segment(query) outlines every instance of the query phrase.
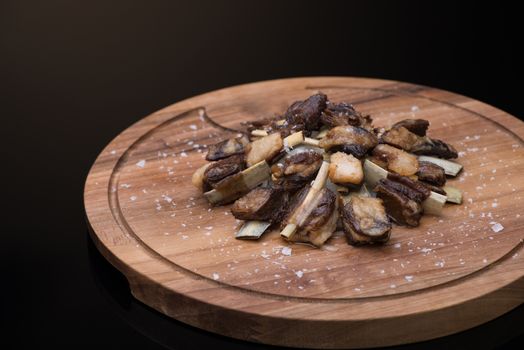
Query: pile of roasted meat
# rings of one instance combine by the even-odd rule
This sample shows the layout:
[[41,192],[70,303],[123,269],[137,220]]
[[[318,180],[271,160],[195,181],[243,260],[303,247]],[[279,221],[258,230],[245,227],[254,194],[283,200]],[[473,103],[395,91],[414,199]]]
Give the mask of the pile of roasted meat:
[[417,226],[423,214],[438,215],[446,201],[460,204],[462,196],[460,190],[446,185],[446,176],[456,176],[463,166],[448,159],[457,158],[457,151],[450,145],[427,135],[429,121],[420,119],[406,119],[394,124],[388,129],[373,127],[371,116],[360,114],[351,104],[330,102],[325,94],[318,93],[302,101],[294,102],[283,115],[272,119],[247,123],[245,133],[240,137],[225,140],[209,147],[206,158],[209,162],[194,173],[192,181],[212,204],[219,205],[232,203],[231,212],[238,219],[246,221],[235,237],[242,239],[257,239],[270,228],[278,228],[286,240],[322,246],[338,228],[344,231],[349,244],[356,245],[382,243],[389,239],[393,222],[399,225]]

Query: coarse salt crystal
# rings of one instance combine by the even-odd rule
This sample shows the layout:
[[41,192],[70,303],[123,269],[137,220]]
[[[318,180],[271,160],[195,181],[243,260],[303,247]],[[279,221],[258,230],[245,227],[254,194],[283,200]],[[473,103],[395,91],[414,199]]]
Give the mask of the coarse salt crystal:
[[183,151],[184,152],[182,152],[179,154],[183,157],[188,157],[187,153]]
[[136,166],[140,168],[144,168],[146,163],[146,160],[141,160],[137,162],[136,165]]
[[134,195],[130,197],[131,202],[132,201],[135,201],[137,198],[137,196],[134,196]]
[[303,276],[303,271],[299,270],[300,271],[296,271],[295,273],[298,278],[302,278]]
[[193,130],[197,130],[197,126],[194,124],[192,124],[188,127]]
[[404,277],[407,282],[412,282],[413,280],[413,276],[411,275],[408,275],[404,276]]
[[218,273],[213,273],[212,276],[214,280],[218,280],[220,277]]
[[492,230],[496,233],[500,232],[501,231],[504,229],[503,225],[502,225],[499,223],[494,223],[491,227]]
[[281,251],[282,255],[291,256],[292,252],[292,248],[288,247],[283,247]]

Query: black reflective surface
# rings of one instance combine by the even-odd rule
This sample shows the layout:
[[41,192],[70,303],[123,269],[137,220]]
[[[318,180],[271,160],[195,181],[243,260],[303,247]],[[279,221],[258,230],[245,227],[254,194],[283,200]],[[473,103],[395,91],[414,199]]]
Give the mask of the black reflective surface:
[[[522,57],[517,48],[522,41],[520,13],[514,5],[443,2],[343,1],[321,2],[273,1],[254,2],[242,1],[48,1],[0,1],[0,140],[2,220],[0,250],[2,341],[14,348],[60,348],[87,347],[141,349],[221,347],[231,349],[270,348],[213,335],[169,319],[132,299],[124,278],[99,255],[88,238],[82,201],[83,184],[89,168],[101,149],[123,129],[144,116],[175,101],[218,88],[253,81],[293,76],[328,75],[356,75],[408,81],[454,91],[487,102],[520,117],[524,112],[520,89]],[[472,331],[405,348],[523,348],[523,307]]]

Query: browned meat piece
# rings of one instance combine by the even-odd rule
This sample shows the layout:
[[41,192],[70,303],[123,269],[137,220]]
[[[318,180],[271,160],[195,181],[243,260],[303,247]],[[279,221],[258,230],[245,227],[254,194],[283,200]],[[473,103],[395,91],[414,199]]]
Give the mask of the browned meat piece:
[[419,161],[419,169],[416,175],[417,175],[419,180],[424,181],[436,186],[443,186],[446,181],[445,170],[441,167],[433,163],[425,161]]
[[426,199],[430,194],[430,190],[422,184],[418,182],[405,177],[394,174],[388,174],[388,178],[380,180],[374,190],[377,194],[377,197],[383,200],[388,215],[396,222],[401,225],[418,226],[421,217],[423,212],[422,201]]
[[397,148],[384,144],[380,144],[375,147],[372,152],[374,162],[376,161],[378,165],[401,175],[408,176],[414,175],[418,170],[419,166],[417,157],[411,154],[405,152]]
[[367,152],[378,144],[377,137],[372,133],[362,127],[346,126],[338,126],[330,129],[325,137],[320,140],[319,145],[327,151],[331,151],[334,152],[339,151],[350,154],[358,158],[362,158]]
[[[312,243],[313,245],[320,246],[330,237],[335,230],[338,217],[337,206],[338,208],[337,196],[330,190],[324,187],[318,195],[315,207],[311,212],[302,225],[298,227],[297,232],[291,237],[291,241]],[[288,224],[288,219],[293,216],[294,211],[302,204],[310,188],[309,185],[301,189],[294,197],[286,218],[283,223],[282,228]]]
[[264,160],[269,161],[279,154],[283,147],[283,139],[279,133],[274,133],[260,138],[252,142],[245,146],[246,163],[248,167],[249,167],[259,162]]
[[245,169],[244,155],[234,155],[227,158],[222,159],[213,163],[208,167],[206,169],[204,173],[204,179],[205,189],[214,188],[221,188],[221,182],[230,176],[240,172]]
[[422,119],[405,119],[394,124],[391,129],[394,129],[402,127],[419,136],[425,136],[428,128],[429,126],[429,121]]
[[387,216],[381,199],[356,195],[353,195],[347,204],[340,208],[340,212],[344,231],[349,244],[354,245],[381,243],[385,242],[389,239],[392,226],[390,221]]
[[286,156],[281,163],[274,164],[271,168],[275,186],[287,190],[295,190],[313,180],[321,165],[322,165],[323,157],[319,152],[309,150]]
[[385,143],[419,155],[424,155],[435,156],[447,159],[458,157],[457,151],[450,145],[440,140],[430,138],[424,135],[427,128],[425,121],[420,119],[408,119],[397,123],[389,130],[388,130],[381,134],[380,142]]
[[206,160],[211,161],[222,159],[237,154],[244,154],[244,148],[249,142],[248,137],[244,135],[238,138],[233,138],[225,140],[213,145],[209,146],[207,155],[206,156]]
[[296,101],[289,107],[285,114],[286,121],[291,125],[304,125],[305,129],[311,131],[319,128],[321,112],[326,108],[327,96],[321,92],[317,94],[313,95],[303,101]]
[[412,148],[421,138],[404,127],[400,127],[396,128],[393,128],[384,132],[381,137],[380,141],[383,143],[394,146],[400,148],[409,152]]
[[360,113],[356,111],[352,105],[345,102],[342,102],[337,104],[332,103],[328,103],[326,108],[321,115],[320,119],[323,125],[330,127],[343,126],[347,125],[364,127],[365,129],[370,130],[371,126],[372,120],[370,116],[364,116]]
[[435,186],[431,184],[420,181],[420,183],[426,186],[430,191],[446,196],[447,194],[442,188]]
[[235,201],[231,209],[232,214],[238,219],[243,220],[256,220],[274,222],[280,222],[288,204],[288,193],[280,189],[259,187],[252,190],[242,197]]
[[458,157],[458,153],[454,147],[440,140],[436,139],[432,139],[425,137],[418,142],[412,147],[410,151],[415,154],[419,155],[423,155],[434,156],[446,159],[453,159]]
[[430,190],[425,185],[418,181],[412,179],[408,177],[399,175],[394,173],[388,173],[387,179],[392,181],[400,186],[396,187],[398,191],[402,193],[411,199],[421,202],[430,196]]

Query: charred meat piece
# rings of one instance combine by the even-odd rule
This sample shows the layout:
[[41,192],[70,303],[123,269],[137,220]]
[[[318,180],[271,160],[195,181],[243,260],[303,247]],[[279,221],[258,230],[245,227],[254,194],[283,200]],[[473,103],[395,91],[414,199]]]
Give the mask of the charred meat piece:
[[358,158],[362,158],[367,152],[378,144],[377,137],[372,133],[362,127],[346,126],[338,126],[331,129],[324,138],[320,139],[319,146],[328,151],[339,151],[350,154]]
[[354,126],[359,126],[364,128],[370,131],[372,120],[370,116],[364,116],[360,113],[356,111],[352,105],[345,102],[342,102],[337,104],[333,103],[328,103],[326,109],[322,113],[320,119],[322,124],[332,128],[332,127],[349,125]]
[[259,187],[252,190],[248,193],[234,202],[231,211],[234,217],[241,220],[256,220],[274,222],[279,222],[282,218],[288,203],[288,193],[280,189]]
[[416,175],[417,175],[419,180],[424,181],[430,184],[437,186],[443,186],[446,181],[445,170],[441,167],[433,163],[425,161],[419,161],[419,169]]
[[206,156],[206,160],[211,161],[223,159],[233,155],[240,154],[244,154],[244,148],[249,142],[248,137],[244,135],[238,138],[233,138],[225,140],[213,145],[209,146],[207,155]]
[[246,161],[248,167],[249,167],[263,160],[269,161],[277,155],[283,147],[283,139],[279,133],[273,133],[256,140],[250,143],[245,147]]
[[240,172],[245,169],[244,155],[234,155],[227,158],[222,159],[213,163],[205,169],[203,177],[204,188],[221,188],[221,182],[228,177]]
[[402,127],[406,128],[409,131],[419,136],[425,136],[428,128],[429,126],[429,121],[422,119],[405,119],[394,124],[391,129],[396,129]]
[[[425,121],[421,119],[407,119],[393,125],[391,129],[386,131],[381,134],[380,141],[383,143],[388,144],[419,155],[435,156],[446,159],[455,158],[458,156],[457,151],[450,145],[440,140],[430,138],[424,135],[427,128]],[[426,121],[428,126],[429,122]]]
[[380,140],[382,144],[383,143],[394,146],[400,148],[409,152],[416,143],[420,141],[421,137],[411,132],[407,128],[400,126],[402,127],[393,128],[384,132],[381,136]]
[[293,125],[304,125],[304,129],[311,131],[319,128],[321,112],[326,108],[327,96],[321,92],[317,94],[313,95],[303,101],[296,101],[289,107],[285,114],[285,118],[288,124]]
[[312,180],[313,180],[323,161],[323,156],[318,152],[311,150],[301,152],[286,156],[283,161],[273,165],[271,169],[275,186],[287,190],[295,190],[303,186]]
[[356,195],[352,195],[348,203],[340,207],[340,213],[344,231],[349,244],[354,245],[360,245],[386,242],[389,239],[392,226],[390,221],[386,214],[385,208],[381,199]]
[[361,161],[352,155],[341,152],[336,152],[330,156],[329,179],[334,183],[341,185],[357,185],[361,183],[364,177]]
[[440,140],[436,139],[431,139],[427,137],[424,137],[415,144],[414,144],[410,150],[413,154],[421,155],[434,156],[446,159],[453,159],[458,157],[458,153],[454,147]]
[[[337,196],[330,189],[323,187],[316,199],[316,203],[315,207],[297,231],[291,238],[292,241],[310,243],[316,246],[321,246],[332,234],[335,231],[338,217],[338,208]],[[294,213],[303,202],[311,186],[306,186],[296,194],[291,204],[286,220],[285,219],[282,228],[288,223],[288,219],[292,217]]]
[[383,200],[387,214],[396,222],[401,225],[418,226],[421,217],[423,212],[422,201],[426,199],[430,194],[430,190],[422,184],[408,178],[393,174],[389,174],[388,178],[380,180],[374,190],[377,193],[377,197]]
[[416,174],[419,168],[417,157],[401,150],[397,148],[384,144],[380,144],[374,148],[372,153],[373,157],[377,160],[377,164],[384,167],[398,174],[406,176],[410,176]]

